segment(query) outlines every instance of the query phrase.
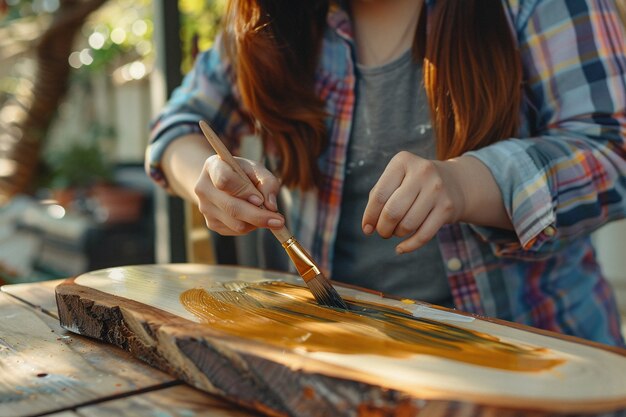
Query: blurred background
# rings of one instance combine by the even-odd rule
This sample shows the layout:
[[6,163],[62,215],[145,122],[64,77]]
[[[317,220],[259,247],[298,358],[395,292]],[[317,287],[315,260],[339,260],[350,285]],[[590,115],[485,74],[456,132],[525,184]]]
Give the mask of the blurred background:
[[215,261],[206,230],[191,208],[155,189],[144,173],[143,158],[148,138],[149,121],[191,67],[197,52],[211,46],[224,10],[225,0],[146,1],[142,0],[0,0],[0,196],[0,282],[15,283],[71,276],[85,271],[112,266],[156,262]]
[[[209,235],[202,220],[193,208],[155,188],[143,172],[143,154],[147,143],[149,121],[191,67],[197,52],[211,47],[227,0],[0,0],[0,201],[0,283],[18,283],[66,277],[90,270],[121,265],[161,262],[212,262],[258,265],[253,240],[238,242]],[[610,223],[594,235],[600,260],[626,312],[626,221]],[[626,0],[616,0],[622,14],[626,18]]]

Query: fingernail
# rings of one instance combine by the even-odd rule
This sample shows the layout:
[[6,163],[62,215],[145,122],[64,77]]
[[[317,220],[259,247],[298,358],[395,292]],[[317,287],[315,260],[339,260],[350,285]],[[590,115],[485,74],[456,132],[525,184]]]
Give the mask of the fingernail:
[[369,224],[366,224],[363,228],[364,233],[368,235],[372,233],[373,231],[373,226]]
[[252,196],[248,197],[248,201],[252,204],[256,206],[260,206],[261,205],[263,201],[262,200],[259,196],[255,195],[250,195]]
[[272,193],[270,193],[268,199],[269,197],[269,201],[270,205],[274,208],[277,208],[277,204],[276,195]]
[[268,226],[271,228],[277,228],[282,226],[283,225],[283,221],[281,220],[275,219],[272,219],[268,220]]
[[399,255],[403,254],[404,252],[403,248],[402,248],[398,246],[397,248],[396,246],[396,253]]

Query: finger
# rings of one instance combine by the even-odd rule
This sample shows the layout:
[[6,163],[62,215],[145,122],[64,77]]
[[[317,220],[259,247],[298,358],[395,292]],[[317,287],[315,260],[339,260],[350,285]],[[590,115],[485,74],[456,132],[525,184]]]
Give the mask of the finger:
[[370,192],[367,205],[365,209],[362,221],[362,227],[365,234],[370,234],[376,229],[382,209],[396,189],[400,186],[404,178],[405,172],[403,167],[392,160],[387,166],[385,170],[375,185]]
[[210,178],[216,189],[224,192],[232,196],[249,201],[252,205],[259,206],[263,201],[263,196],[252,183],[243,179],[225,162],[218,155],[213,155],[207,159],[205,166]]
[[278,210],[276,197],[280,188],[280,182],[270,171],[260,164],[246,160],[242,160],[241,167],[251,180],[256,187],[262,194],[265,207],[273,211],[277,211]]
[[421,226],[425,219],[433,208],[433,203],[429,194],[422,189],[417,196],[415,200],[405,216],[398,224],[392,234],[399,237],[403,237],[414,234],[417,229]]
[[238,235],[246,233],[255,228],[253,225],[246,225],[249,227],[244,227],[244,225],[239,225],[235,226],[236,231],[233,228],[229,227],[217,217],[221,210],[206,196],[198,200],[198,209],[203,216],[207,227],[211,230],[226,236]]
[[205,213],[202,207],[207,207],[211,205],[209,196],[215,189],[214,185],[210,177],[206,168],[206,161],[205,166],[194,187],[194,191],[196,202],[201,212]]
[[223,236],[239,236],[248,233],[257,228],[249,224],[244,230],[243,228],[238,231],[236,231],[227,226],[222,222],[216,219],[209,221],[207,220],[206,222],[209,229]]
[[217,210],[216,217],[229,227],[235,231],[246,230],[245,223],[258,227],[278,228],[284,226],[284,219],[281,214],[260,208],[248,202],[222,192],[216,192],[212,200],[219,210]]
[[396,246],[396,252],[400,254],[410,252],[423,246],[433,238],[445,222],[446,216],[444,212],[437,207],[435,207],[428,215],[424,221],[414,234]]
[[407,215],[418,195],[417,183],[409,184],[406,176],[403,182],[393,193],[383,207],[375,229],[382,238],[390,238],[398,225]]
[[223,220],[220,220],[219,218],[212,222],[213,227],[211,229],[222,235],[227,236],[238,236],[247,234],[253,230],[257,229],[257,227],[253,225],[231,218],[225,217],[218,214]]
[[[218,206],[215,202],[222,202],[222,206],[225,199],[231,199],[233,204],[247,206],[255,208],[255,206],[243,200],[233,197],[222,191],[216,189],[209,175],[201,175],[196,184],[194,190],[196,195],[198,208],[205,218],[205,222],[208,228],[220,234],[229,236],[245,234],[258,227],[249,223],[229,216],[222,207]],[[262,227],[270,227],[282,225],[283,220],[277,220],[273,219]],[[237,208],[230,208],[232,214],[236,214]]]

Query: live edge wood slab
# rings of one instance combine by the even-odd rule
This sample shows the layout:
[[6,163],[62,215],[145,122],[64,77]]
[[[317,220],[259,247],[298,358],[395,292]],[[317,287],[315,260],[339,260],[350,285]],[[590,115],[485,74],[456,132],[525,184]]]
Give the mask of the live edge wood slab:
[[60,323],[66,329],[120,346],[144,361],[204,391],[217,394],[243,406],[274,416],[422,416],[429,405],[442,403],[477,404],[498,415],[512,415],[510,410],[521,410],[527,415],[542,415],[613,412],[626,409],[626,360],[625,351],[497,320],[489,320],[409,300],[397,300],[352,288],[336,287],[351,308],[350,313],[316,306],[300,278],[294,275],[234,267],[183,264],[122,267],[92,272],[65,281],[55,289]]

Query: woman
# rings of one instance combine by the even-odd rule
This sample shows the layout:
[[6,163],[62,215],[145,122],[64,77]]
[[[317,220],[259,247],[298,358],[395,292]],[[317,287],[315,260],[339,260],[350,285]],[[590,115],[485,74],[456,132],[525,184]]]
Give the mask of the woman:
[[[626,40],[613,3],[593,0],[426,1],[411,0],[330,2],[324,1],[231,0],[223,36],[212,50],[202,55],[155,123],[147,160],[152,178],[172,191],[198,203],[210,229],[225,235],[240,235],[259,227],[280,227],[285,220],[276,211],[278,189],[285,198],[289,227],[331,277],[382,291],[621,346],[618,312],[609,286],[603,278],[588,236],[594,229],[625,214]],[[258,189],[246,188],[223,162],[212,155],[196,124],[205,118],[236,152],[241,137],[253,131],[262,137],[266,154],[276,176],[252,161],[239,159]],[[263,201],[270,212],[255,207]]]

